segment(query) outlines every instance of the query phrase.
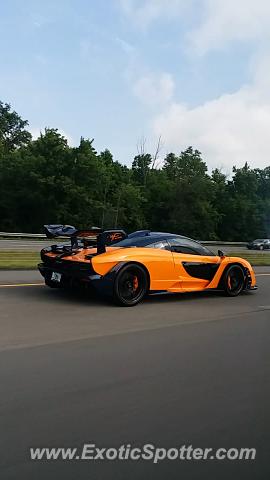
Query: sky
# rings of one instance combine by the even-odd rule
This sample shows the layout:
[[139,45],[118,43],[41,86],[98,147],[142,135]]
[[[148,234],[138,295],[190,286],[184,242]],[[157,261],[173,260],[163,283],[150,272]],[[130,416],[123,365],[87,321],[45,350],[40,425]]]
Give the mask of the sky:
[[217,167],[229,174],[233,166],[243,166],[246,161],[253,167],[265,167],[270,165],[268,141],[270,134],[270,0],[28,0],[1,1],[0,20],[0,100],[9,103],[25,119],[29,120],[29,128],[35,138],[45,127],[58,128],[67,138],[70,145],[77,145],[81,136],[94,139],[94,145],[98,152],[110,148],[115,160],[130,165],[142,138],[146,140],[146,150],[153,153],[160,135],[162,144],[160,159],[171,151],[179,153],[190,145],[200,150],[210,170]]

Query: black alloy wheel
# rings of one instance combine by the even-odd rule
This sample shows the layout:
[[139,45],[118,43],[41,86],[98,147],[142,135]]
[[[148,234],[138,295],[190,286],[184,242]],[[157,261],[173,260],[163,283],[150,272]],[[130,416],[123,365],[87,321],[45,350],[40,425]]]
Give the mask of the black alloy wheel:
[[133,306],[139,303],[143,299],[146,294],[148,290],[148,279],[147,274],[144,268],[139,265],[135,264],[127,264],[119,271],[115,280],[114,291],[114,300],[116,304],[123,306]]
[[231,265],[226,271],[224,274],[223,281],[223,288],[226,294],[227,295],[233,297],[238,296],[243,290],[245,286],[245,274],[243,268],[239,265]]

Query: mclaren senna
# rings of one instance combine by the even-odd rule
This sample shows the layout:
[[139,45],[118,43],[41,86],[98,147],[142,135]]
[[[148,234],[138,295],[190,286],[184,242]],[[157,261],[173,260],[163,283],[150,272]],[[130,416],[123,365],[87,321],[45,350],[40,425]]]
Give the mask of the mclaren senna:
[[217,256],[205,246],[198,242],[187,237],[170,233],[154,232],[147,230],[137,231],[128,235],[122,230],[104,230],[94,227],[84,230],[78,230],[72,226],[56,225],[45,225],[45,231],[48,238],[67,237],[71,240],[67,243],[54,244],[41,250],[41,262],[38,266],[40,273],[44,277],[46,285],[53,288],[59,287],[74,288],[83,286],[94,289],[104,295],[108,295],[118,304],[122,306],[133,306],[139,303],[149,292],[194,292],[208,290],[219,290],[231,297],[235,297],[245,290],[256,290],[256,280],[254,272],[250,264],[245,259],[225,256],[220,250]]

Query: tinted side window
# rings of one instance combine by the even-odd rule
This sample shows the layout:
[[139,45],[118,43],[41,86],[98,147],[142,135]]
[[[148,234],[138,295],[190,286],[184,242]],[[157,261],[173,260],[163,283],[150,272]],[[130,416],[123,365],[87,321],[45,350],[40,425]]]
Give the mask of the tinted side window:
[[127,238],[118,242],[113,245],[115,247],[144,247],[150,243],[151,242],[151,238],[148,236],[144,236],[146,237],[128,238]]
[[171,251],[178,253],[182,253],[198,255],[203,255],[210,256],[214,255],[212,252],[198,242],[189,239],[176,237],[174,238],[169,239],[169,242],[171,247]]
[[164,249],[169,250],[171,249],[167,241],[165,240],[161,241],[153,243],[152,243],[146,246],[146,248],[151,248]]

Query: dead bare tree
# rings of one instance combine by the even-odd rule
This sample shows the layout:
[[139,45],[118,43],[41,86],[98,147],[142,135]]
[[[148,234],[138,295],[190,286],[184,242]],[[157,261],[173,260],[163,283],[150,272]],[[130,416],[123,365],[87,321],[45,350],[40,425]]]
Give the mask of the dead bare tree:
[[140,156],[144,156],[146,152],[146,150],[145,148],[147,140],[145,136],[142,135],[140,139],[137,142],[137,146],[136,144],[137,150],[137,155]]
[[119,213],[120,209],[120,202],[123,191],[124,190],[120,189],[117,201],[116,213],[115,214],[114,228],[117,228],[118,224]]
[[148,175],[150,171],[156,169],[159,165],[158,161],[159,155],[163,146],[161,139],[161,135],[159,135],[154,153],[153,154],[147,153],[146,146],[147,140],[145,136],[143,136],[138,140],[137,145],[137,157],[135,157],[133,165],[140,169],[143,180],[143,184],[146,185]]
[[163,146],[161,140],[161,135],[159,135],[154,154],[152,156],[152,163],[151,168],[152,170],[156,168],[158,166],[157,161],[161,150]]

